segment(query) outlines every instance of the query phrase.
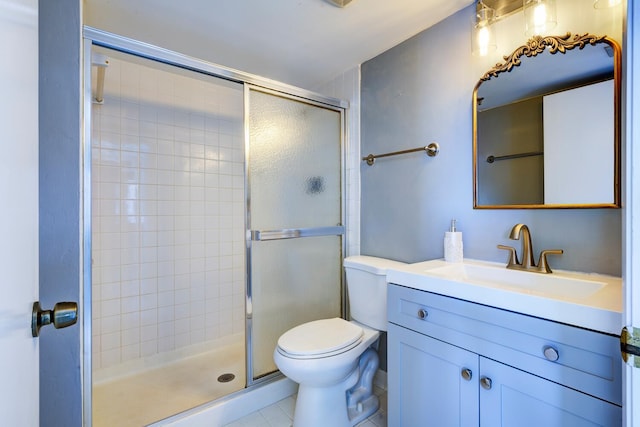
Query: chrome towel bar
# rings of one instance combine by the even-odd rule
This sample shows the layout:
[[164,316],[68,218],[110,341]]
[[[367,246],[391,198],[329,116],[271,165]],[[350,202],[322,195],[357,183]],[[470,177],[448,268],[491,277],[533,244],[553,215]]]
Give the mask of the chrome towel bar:
[[513,159],[518,158],[534,156],[540,156],[544,154],[543,152],[527,152],[525,153],[521,153],[509,155],[497,156],[495,156],[491,155],[486,158],[487,163],[492,163],[496,161]]
[[418,148],[399,151],[376,155],[370,154],[367,156],[362,158],[363,161],[366,161],[369,166],[373,165],[376,158],[379,158],[415,152],[425,151],[428,156],[432,157],[436,156],[439,152],[439,143],[433,142],[428,145],[423,147],[418,147]]

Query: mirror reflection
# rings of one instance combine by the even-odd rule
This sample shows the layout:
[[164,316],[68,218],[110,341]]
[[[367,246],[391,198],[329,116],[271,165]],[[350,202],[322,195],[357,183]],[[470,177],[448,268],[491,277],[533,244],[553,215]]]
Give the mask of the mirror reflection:
[[534,37],[483,76],[474,91],[474,208],[586,208],[619,207],[619,124],[620,50],[616,42],[606,37],[567,34],[563,36]]

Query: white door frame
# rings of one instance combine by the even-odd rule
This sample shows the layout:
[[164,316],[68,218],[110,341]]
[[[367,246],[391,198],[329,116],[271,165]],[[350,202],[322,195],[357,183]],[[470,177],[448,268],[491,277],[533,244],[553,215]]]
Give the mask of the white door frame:
[[[83,51],[81,47],[82,15],[82,0],[39,0],[39,197],[39,263],[40,301],[43,309],[51,309],[59,301],[82,302],[83,262],[83,204],[82,96]],[[40,335],[40,416],[43,424],[54,427],[83,426],[83,363],[82,322],[85,314],[80,305],[78,323],[65,329],[44,328]]]
[[[640,120],[640,46],[640,4],[635,0],[629,0],[627,6],[627,19],[623,60],[625,60],[623,89],[625,106],[625,124],[624,128],[625,142],[624,164],[626,180],[626,187],[624,191],[626,203],[623,212],[623,245],[624,311],[624,325],[640,327]],[[627,365],[624,369],[623,409],[625,418],[625,426],[631,427],[640,424],[640,370]]]

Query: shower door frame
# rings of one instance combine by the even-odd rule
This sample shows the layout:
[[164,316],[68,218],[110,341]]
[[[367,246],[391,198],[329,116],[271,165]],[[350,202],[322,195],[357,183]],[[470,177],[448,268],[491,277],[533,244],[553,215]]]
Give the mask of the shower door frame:
[[[327,236],[341,236],[341,258],[343,259],[346,252],[346,170],[346,116],[344,108],[276,90],[250,83],[244,83],[244,103],[245,115],[244,119],[245,153],[245,187],[246,209],[245,223],[246,237],[246,306],[246,377],[247,387],[268,381],[281,374],[277,371],[254,378],[253,353],[253,293],[251,267],[252,255],[252,245],[254,241],[280,240],[294,238],[301,238]],[[251,222],[251,178],[248,167],[251,154],[250,145],[249,117],[250,111],[250,91],[255,91],[270,95],[277,96],[288,100],[301,102],[316,107],[334,111],[340,113],[340,215],[341,225],[307,228],[268,230],[253,230]],[[341,275],[340,292],[341,304],[340,308],[341,316],[344,317],[347,311],[346,302],[346,291],[344,274]]]
[[[92,285],[91,249],[92,245],[91,177],[92,172],[91,159],[91,118],[92,90],[91,79],[92,65],[91,56],[92,46],[100,46],[139,57],[237,83],[242,84],[246,93],[250,86],[265,92],[339,111],[341,116],[341,133],[340,137],[341,169],[341,210],[342,232],[336,233],[342,237],[342,252],[344,256],[347,246],[347,235],[344,231],[347,216],[346,193],[346,146],[347,136],[346,109],[350,106],[347,101],[322,95],[314,92],[198,59],[163,48],[84,25],[83,30],[83,77],[82,98],[83,112],[82,147],[83,170],[79,172],[83,180],[83,246],[82,299],[79,303],[82,311],[82,376],[83,416],[85,425],[90,426],[92,422]],[[253,381],[252,374],[253,370],[251,352],[253,348],[250,341],[252,335],[250,313],[251,306],[250,269],[250,247],[251,237],[248,233],[245,240],[247,253],[246,257],[245,330],[246,347],[245,354],[247,366],[245,391],[282,375],[276,372]],[[342,315],[346,314],[346,289],[344,285],[344,273],[340,289]],[[245,140],[248,145],[248,134],[246,130],[248,118],[248,106],[245,99]],[[248,149],[245,153],[245,191],[248,191],[247,171]],[[249,224],[249,206],[245,205],[245,226]]]

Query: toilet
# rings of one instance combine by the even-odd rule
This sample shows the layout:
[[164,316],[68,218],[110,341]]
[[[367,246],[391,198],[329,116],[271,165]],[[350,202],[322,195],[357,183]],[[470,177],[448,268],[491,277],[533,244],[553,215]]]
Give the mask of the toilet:
[[373,393],[373,378],[378,368],[378,355],[375,348],[380,332],[387,330],[387,290],[386,271],[406,264],[395,261],[367,256],[353,256],[344,260],[351,317],[351,321],[335,318],[312,321],[295,327],[284,333],[279,339],[274,354],[274,362],[283,374],[299,384],[293,427],[352,427],[377,411],[379,404],[378,398]]

